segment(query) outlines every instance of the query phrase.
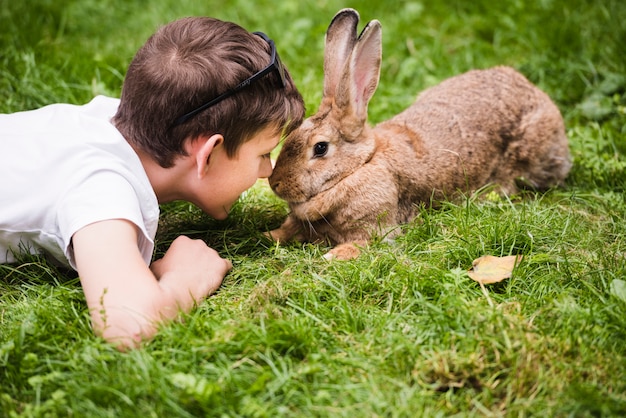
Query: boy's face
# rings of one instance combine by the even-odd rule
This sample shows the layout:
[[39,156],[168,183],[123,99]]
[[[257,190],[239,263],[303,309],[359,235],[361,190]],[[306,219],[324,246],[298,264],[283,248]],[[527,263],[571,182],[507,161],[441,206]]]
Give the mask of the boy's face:
[[253,186],[258,178],[268,178],[272,172],[270,153],[279,143],[280,135],[277,136],[275,127],[270,127],[261,131],[253,138],[243,144],[239,149],[237,155],[231,158],[227,156],[223,146],[217,146],[211,154],[207,176],[198,195],[197,205],[205,212],[217,220],[226,218],[232,206],[243,192]]

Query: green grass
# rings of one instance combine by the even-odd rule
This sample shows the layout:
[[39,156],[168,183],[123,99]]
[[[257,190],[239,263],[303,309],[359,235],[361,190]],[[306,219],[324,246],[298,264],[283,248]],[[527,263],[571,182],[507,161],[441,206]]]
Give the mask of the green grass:
[[[565,187],[545,194],[486,199],[473,196],[420,214],[393,243],[376,241],[358,260],[328,263],[321,257],[328,248],[311,245],[275,246],[261,233],[280,224],[288,208],[261,182],[238,203],[227,221],[215,222],[187,204],[164,205],[157,250],[161,253],[178,233],[202,238],[235,263],[219,292],[178,322],[164,326],[154,341],[131,353],[120,353],[93,336],[77,276],[32,256],[13,266],[0,266],[0,416],[144,417],[149,416],[346,416],[350,417],[477,416],[626,416],[626,77],[626,4],[622,1],[549,0],[537,2],[448,1],[444,2],[372,1],[192,1],[0,0],[0,112],[15,112],[55,102],[85,103],[98,93],[118,96],[126,67],[133,54],[158,25],[186,15],[209,15],[238,22],[250,30],[263,30],[273,38],[305,97],[309,113],[314,112],[321,98],[323,34],[335,11],[347,6],[358,8],[363,20],[380,19],[384,33],[384,61],[380,87],[370,106],[371,122],[384,120],[411,103],[418,91],[465,70],[501,64],[514,65],[555,99],[566,119],[575,164]],[[526,256],[510,280],[487,288],[486,294],[465,274],[474,259],[485,254]]]

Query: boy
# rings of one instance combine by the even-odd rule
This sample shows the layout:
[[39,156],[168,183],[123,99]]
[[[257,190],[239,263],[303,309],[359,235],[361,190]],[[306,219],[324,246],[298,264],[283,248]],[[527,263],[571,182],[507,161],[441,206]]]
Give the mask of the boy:
[[160,204],[180,199],[192,202],[214,218],[223,220],[240,194],[259,179],[271,175],[270,151],[277,146],[279,139],[300,124],[304,115],[304,102],[276,53],[275,44],[262,33],[252,34],[233,23],[210,18],[183,18],[159,29],[138,52],[129,66],[120,100],[100,96],[83,106],[56,104],[36,110],[0,116],[0,168],[4,180],[0,193],[0,262],[13,262],[19,252],[43,253],[78,271],[95,332],[124,350],[152,337],[161,321],[172,319],[217,290],[232,265],[204,243],[181,236],[174,240],[162,259],[151,262]]

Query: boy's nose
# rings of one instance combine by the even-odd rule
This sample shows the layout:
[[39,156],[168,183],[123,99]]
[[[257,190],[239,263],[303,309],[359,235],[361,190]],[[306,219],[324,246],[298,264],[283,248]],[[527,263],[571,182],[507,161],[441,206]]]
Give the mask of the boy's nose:
[[262,164],[259,171],[259,178],[268,178],[272,173],[273,168],[272,167],[272,163],[270,159],[266,158]]

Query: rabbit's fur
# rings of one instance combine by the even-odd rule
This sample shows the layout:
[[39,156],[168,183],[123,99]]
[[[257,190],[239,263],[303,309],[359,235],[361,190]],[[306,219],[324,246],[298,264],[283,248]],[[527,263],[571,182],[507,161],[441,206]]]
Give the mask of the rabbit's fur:
[[472,71],[449,79],[421,93],[414,104],[400,114],[372,128],[367,123],[367,106],[378,84],[382,56],[381,27],[377,20],[370,21],[357,38],[358,13],[350,8],[337,13],[327,30],[324,64],[324,93],[318,112],[309,118],[285,140],[269,182],[275,193],[289,203],[291,213],[280,228],[270,232],[272,238],[282,241],[293,239],[337,245],[328,255],[340,258],[352,258],[359,253],[354,244],[365,245],[375,232],[386,234],[398,224],[411,220],[416,214],[416,204],[433,202],[491,184],[498,185],[504,193],[514,193],[520,183],[541,190],[562,184],[571,166],[568,143],[561,114],[550,98],[512,68],[504,67]]

